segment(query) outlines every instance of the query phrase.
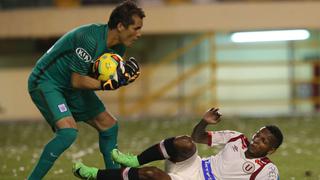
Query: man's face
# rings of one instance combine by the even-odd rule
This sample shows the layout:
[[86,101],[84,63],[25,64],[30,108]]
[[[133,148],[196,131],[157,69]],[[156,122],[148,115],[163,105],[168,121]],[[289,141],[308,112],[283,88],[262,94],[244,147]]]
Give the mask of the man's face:
[[261,157],[265,156],[269,153],[274,151],[276,149],[271,146],[273,145],[275,141],[275,137],[271,134],[269,130],[265,128],[262,128],[254,134],[252,139],[248,147],[248,152],[249,150],[250,154],[254,155],[254,157]]
[[134,23],[128,26],[128,28],[125,28],[123,25],[121,30],[118,31],[120,32],[119,34],[121,43],[122,43],[127,47],[132,45],[137,39],[141,37],[141,29],[143,25],[143,21],[139,16],[135,15],[133,15],[132,18],[134,22]]

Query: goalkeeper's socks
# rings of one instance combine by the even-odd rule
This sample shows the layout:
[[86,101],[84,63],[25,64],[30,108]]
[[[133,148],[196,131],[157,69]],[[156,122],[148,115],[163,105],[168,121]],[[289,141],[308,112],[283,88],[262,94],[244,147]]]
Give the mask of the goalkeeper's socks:
[[137,157],[140,165],[146,164],[150,162],[158,160],[169,159],[170,157],[174,157],[176,155],[176,151],[173,143],[175,138],[173,137],[161,141],[159,144],[154,145],[150,147],[144,151],[139,155]]
[[109,180],[107,179],[114,180],[121,180],[125,179],[130,180],[139,180],[138,169],[139,168],[124,168],[120,169],[109,169],[99,170],[97,174],[97,180]]
[[118,128],[118,124],[116,123],[115,125],[105,131],[100,132],[99,135],[99,145],[100,151],[103,155],[105,164],[105,167],[108,169],[119,169],[120,167],[120,165],[114,162],[111,157],[111,151],[116,148],[117,148],[117,142]]
[[77,130],[72,128],[63,128],[65,129],[61,129],[57,130],[56,135],[44,148],[44,149],[37,164],[28,178],[28,180],[38,180],[43,179],[43,178],[51,168],[58,157],[73,143],[76,138],[77,134]]

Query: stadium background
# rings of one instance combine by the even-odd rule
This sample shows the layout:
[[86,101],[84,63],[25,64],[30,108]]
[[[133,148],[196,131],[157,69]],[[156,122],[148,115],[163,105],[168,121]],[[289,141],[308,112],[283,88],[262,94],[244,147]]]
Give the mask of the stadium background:
[[[316,129],[319,125],[320,95],[320,46],[319,1],[272,1],[246,0],[220,1],[200,0],[196,1],[170,0],[140,1],[146,13],[143,30],[143,37],[129,50],[128,55],[136,57],[142,66],[142,75],[134,84],[113,92],[98,92],[110,110],[120,119],[121,127],[119,141],[122,148],[132,152],[137,152],[165,137],[189,133],[195,122],[204,111],[212,106],[220,107],[225,120],[217,129],[235,129],[250,134],[257,128],[267,123],[278,123],[285,133],[285,141],[279,152],[271,157],[279,166],[283,179],[320,179],[319,156],[318,158],[320,139]],[[27,92],[27,77],[36,61],[62,34],[77,26],[89,23],[106,22],[109,14],[117,1],[61,0],[26,1],[18,0],[1,0],[0,5],[0,126],[1,132],[0,145],[0,177],[7,179],[21,179],[27,175],[39,154],[42,146],[52,135],[40,114],[32,103]],[[70,160],[82,160],[92,165],[102,166],[94,131],[80,124],[80,136],[74,146],[66,152],[62,158],[46,179],[71,179]],[[231,33],[239,31],[294,29],[307,28],[311,34],[309,39],[302,41],[291,41],[252,43],[233,43],[230,39]],[[209,155],[210,151],[200,146],[201,153]],[[162,167],[161,162],[155,165]]]

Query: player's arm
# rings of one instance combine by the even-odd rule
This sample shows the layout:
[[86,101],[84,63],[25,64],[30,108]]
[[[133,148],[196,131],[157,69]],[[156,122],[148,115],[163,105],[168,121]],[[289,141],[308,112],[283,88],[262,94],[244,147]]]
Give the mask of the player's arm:
[[79,74],[80,73],[73,72],[71,76],[71,83],[73,88],[79,89],[96,90],[100,90],[101,88],[101,81],[93,78],[92,77]]
[[118,81],[112,80],[114,79],[110,79],[107,81],[101,81],[93,78],[89,76],[83,75],[73,72],[71,78],[72,87],[76,89],[96,90],[113,90],[117,89],[121,86]]
[[203,116],[201,120],[193,129],[192,135],[191,136],[193,140],[197,143],[206,144],[208,144],[209,140],[209,138],[206,128],[209,124],[217,124],[220,120],[221,113],[218,110],[220,109],[216,108],[212,108],[206,112]]
[[71,42],[72,52],[69,57],[69,67],[72,72],[71,77],[71,83],[72,87],[77,89],[98,90],[112,90],[116,89],[120,87],[119,85],[115,84],[114,85],[115,81],[101,81],[94,78],[90,75],[91,73],[93,59],[92,58],[96,56],[96,49],[97,39],[93,30],[92,32],[92,27],[85,27],[75,32],[70,41]]

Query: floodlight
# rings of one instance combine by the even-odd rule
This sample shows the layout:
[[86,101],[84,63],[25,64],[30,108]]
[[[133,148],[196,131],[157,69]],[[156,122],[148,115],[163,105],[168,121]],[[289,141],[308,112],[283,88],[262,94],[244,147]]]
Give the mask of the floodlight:
[[232,42],[240,43],[249,42],[261,42],[280,41],[303,40],[307,39],[311,36],[308,30],[300,29],[297,29],[293,30],[280,30],[262,31],[242,32],[237,32],[232,34],[231,37]]

